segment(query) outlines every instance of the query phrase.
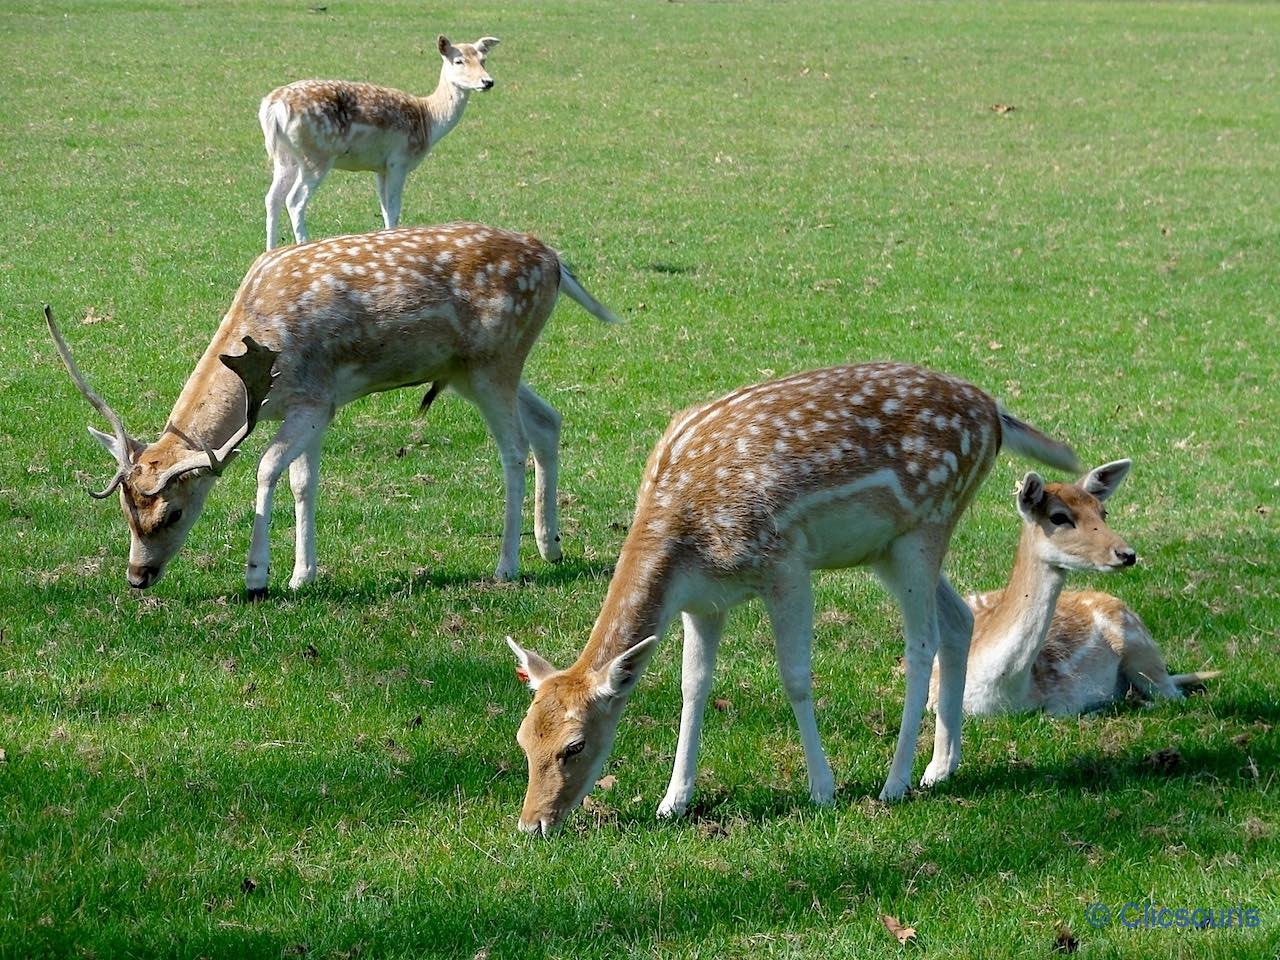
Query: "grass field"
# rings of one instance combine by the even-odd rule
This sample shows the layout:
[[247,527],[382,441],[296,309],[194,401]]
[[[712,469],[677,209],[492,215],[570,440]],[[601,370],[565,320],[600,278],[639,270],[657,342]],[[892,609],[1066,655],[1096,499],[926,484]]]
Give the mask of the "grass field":
[[[459,957],[1043,957],[1074,945],[1086,957],[1276,957],[1280,947],[1280,723],[1278,242],[1280,238],[1280,6],[1224,3],[515,3],[303,2],[120,2],[15,2],[0,7],[0,227],[0,937],[0,956]],[[585,643],[627,523],[645,454],[674,410],[776,372],[881,357],[921,362],[979,383],[1024,417],[1072,441],[1090,464],[1130,455],[1137,465],[1110,512],[1142,558],[1137,569],[1101,582],[1139,610],[1177,669],[1225,669],[1206,695],[1149,710],[1130,705],[1072,721],[1033,716],[966,722],[966,759],[952,781],[891,808],[874,802],[893,750],[903,689],[899,614],[865,572],[822,576],[815,667],[820,726],[840,785],[834,810],[808,805],[802,753],[757,604],[731,616],[706,729],[696,810],[687,822],[657,824],[679,716],[678,636],[664,646],[630,705],[608,770],[618,781],[551,843],[515,833],[525,771],[513,735],[527,702],[502,639],[508,633],[563,664]],[[268,171],[254,112],[266,90],[305,75],[364,79],[428,93],[437,80],[436,35],[503,38],[489,63],[497,83],[408,181],[405,223],[468,218],[531,231],[567,253],[584,284],[628,320],[607,330],[566,300],[531,357],[528,380],[565,415],[562,484],[566,562],[550,568],[526,538],[520,584],[490,583],[502,520],[497,455],[474,408],[449,396],[417,423],[415,390],[367,398],[341,412],[327,440],[319,513],[320,581],[288,595],[293,512],[285,489],[276,500],[271,600],[248,606],[238,599],[254,499],[251,456],[229,470],[164,581],[143,595],[125,588],[126,531],[117,507],[83,495],[113,469],[83,427],[92,416],[58,363],[38,312],[50,300],[87,375],[139,435],[153,438],[261,243]],[[947,571],[962,591],[1001,585],[1018,535],[1010,488],[1028,465],[1003,456],[954,539]],[[1159,906],[1254,907],[1254,930],[1093,929],[1085,906],[1149,900]],[[308,211],[315,237],[379,226],[371,175],[334,173]],[[916,927],[915,941],[900,949],[879,915]]]

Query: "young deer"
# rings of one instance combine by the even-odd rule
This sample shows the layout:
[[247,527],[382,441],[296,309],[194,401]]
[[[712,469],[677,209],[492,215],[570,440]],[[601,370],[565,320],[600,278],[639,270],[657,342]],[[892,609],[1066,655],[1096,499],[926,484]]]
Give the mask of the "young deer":
[[563,672],[511,641],[520,671],[535,696],[517,738],[528,759],[529,783],[519,824],[524,831],[549,833],[583,800],[607,758],[624,706],[672,617],[683,615],[683,707],[673,775],[658,816],[681,815],[692,797],[702,717],[727,611],[753,594],[762,598],[771,619],[781,680],[801,731],[812,800],[825,805],[833,800],[834,780],[818,736],[811,693],[812,570],[870,565],[902,606],[906,636],[907,688],[899,739],[881,799],[898,799],[907,791],[935,650],[943,665],[942,701],[933,757],[921,781],[925,786],[949,776],[959,764],[961,708],[972,614],[939,571],[954,527],[1003,445],[1013,451],[1064,469],[1078,469],[1072,450],[1014,418],[978,388],[943,375],[894,362],[822,369],[746,388],[677,415],[649,457],[634,517],[599,617],[579,659]]
[[[1009,583],[1004,589],[965,597],[975,619],[964,698],[966,713],[991,714],[1041,709],[1057,715],[1081,713],[1124,697],[1131,685],[1148,696],[1181,699],[1182,688],[1219,676],[1217,671],[1170,676],[1158,647],[1139,617],[1118,598],[1099,592],[1062,592],[1068,570],[1111,572],[1136,564],[1136,553],[1107,525],[1105,504],[1128,474],[1132,462],[1126,459],[1099,466],[1077,483],[1045,484],[1034,471],[1024,476],[1015,498],[1024,524]],[[935,667],[930,704],[937,698],[939,675]]]
[[341,237],[265,253],[251,266],[209,347],[187,380],[159,440],[146,445],[126,434],[121,418],[85,384],[47,307],[45,316],[61,356],[78,388],[113,427],[112,436],[89,429],[118,462],[117,473],[99,499],[118,487],[131,539],[127,582],[142,590],[155,583],[182,545],[216,479],[260,416],[282,422],[258,463],[256,510],[245,583],[250,597],[265,596],[268,576],[268,525],[275,484],[287,467],[295,501],[296,558],[290,585],[295,590],[316,576],[314,513],[321,441],[338,407],[367,394],[435,380],[424,404],[449,385],[480,409],[498,445],[505,480],[506,510],[497,579],[516,576],[527,453],[531,444],[535,463],[535,535],[540,554],[550,562],[560,560],[556,494],[560,416],[521,380],[524,364],[562,290],[603,322],[617,319],[580,286],[555,251],[529,236],[466,222]]
[[286,203],[297,243],[306,242],[305,210],[309,200],[333,166],[343,170],[375,172],[384,226],[390,228],[398,226],[404,182],[436,143],[459,122],[471,91],[489,91],[495,83],[484,67],[488,53],[500,40],[486,36],[472,44],[453,45],[442,34],[436,41],[443,62],[437,88],[429,97],[418,97],[390,88],[344,81],[303,80],[275,89],[263,99],[258,112],[267,152],[273,164],[273,179],[266,196],[268,251],[276,245],[280,209]]

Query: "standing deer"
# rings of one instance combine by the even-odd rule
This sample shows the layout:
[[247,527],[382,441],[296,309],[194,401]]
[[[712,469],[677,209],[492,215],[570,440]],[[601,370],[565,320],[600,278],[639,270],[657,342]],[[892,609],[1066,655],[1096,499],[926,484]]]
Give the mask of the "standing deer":
[[[1111,572],[1136,564],[1136,553],[1107,525],[1105,504],[1128,474],[1132,461],[1125,459],[1099,466],[1077,483],[1046,484],[1034,471],[1025,475],[1015,497],[1024,524],[1011,575],[1005,589],[967,596],[975,619],[964,698],[966,713],[990,714],[1041,709],[1056,715],[1074,714],[1105,705],[1125,696],[1131,685],[1148,696],[1182,699],[1182,688],[1219,676],[1218,671],[1170,676],[1157,645],[1138,616],[1118,598],[1101,592],[1062,592],[1068,570]],[[939,676],[935,668],[930,701],[936,700]]]
[[419,97],[387,87],[344,81],[303,80],[275,89],[262,100],[258,113],[267,152],[273,164],[273,179],[266,197],[268,251],[276,245],[280,209],[286,203],[297,243],[307,242],[305,212],[308,201],[330,170],[374,171],[385,228],[398,226],[404,182],[430,151],[460,120],[471,92],[491,90],[495,83],[484,67],[488,53],[500,40],[486,36],[472,44],[453,44],[441,34],[436,41],[443,62],[437,89],[428,97]]
[[1013,417],[978,388],[943,375],[894,362],[821,369],[745,388],[676,416],[649,457],[633,520],[591,637],[575,664],[560,672],[535,653],[510,642],[534,699],[516,737],[528,758],[529,783],[519,823],[522,831],[549,833],[582,801],[607,758],[623,708],[671,619],[679,612],[683,618],[682,709],[674,771],[658,816],[682,815],[692,797],[702,719],[727,610],[755,594],[763,600],[772,623],[778,667],[804,743],[811,799],[821,804],[833,802],[834,780],[819,739],[811,693],[812,571],[870,565],[902,606],[906,637],[907,688],[898,743],[881,799],[896,800],[907,792],[935,650],[942,666],[942,693],[933,756],[920,783],[927,786],[952,774],[960,760],[961,708],[972,615],[940,571],[954,526],[990,468],[1002,443],[1011,450],[1063,469],[1078,469],[1072,450]]
[[120,417],[86,385],[47,306],[46,318],[59,352],[77,387],[114,428],[110,435],[88,428],[119,464],[101,499],[118,487],[131,538],[127,582],[140,590],[153,585],[182,545],[213,484],[260,416],[282,422],[258,463],[256,511],[245,579],[249,597],[265,597],[268,577],[268,526],[275,484],[287,467],[295,501],[296,555],[290,587],[295,590],[316,576],[314,513],[322,438],[338,407],[367,394],[435,380],[424,404],[447,385],[479,407],[499,447],[507,502],[497,579],[516,577],[527,452],[532,444],[535,464],[535,535],[540,554],[551,563],[560,560],[556,494],[560,416],[521,380],[524,364],[562,290],[603,322],[617,319],[581,287],[555,251],[529,236],[466,222],[340,237],[262,254],[249,270],[211,342],[183,388],[159,440],[147,445],[127,435]]

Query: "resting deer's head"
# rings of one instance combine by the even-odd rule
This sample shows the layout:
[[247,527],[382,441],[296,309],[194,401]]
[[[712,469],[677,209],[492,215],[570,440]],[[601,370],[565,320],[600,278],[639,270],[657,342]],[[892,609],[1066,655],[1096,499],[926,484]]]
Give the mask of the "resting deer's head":
[[1045,484],[1038,474],[1030,472],[1024,477],[1017,491],[1017,507],[1024,521],[1024,543],[1030,538],[1037,555],[1046,563],[1062,569],[1101,571],[1106,572],[1134,565],[1137,559],[1135,551],[1106,524],[1107,513],[1104,505],[1128,474],[1132,461],[1125,459],[1103,465],[1090,472],[1076,484],[1064,483]]
[[48,306],[44,307],[45,317],[60,355],[72,379],[89,403],[110,422],[114,432],[108,434],[90,427],[89,431],[116,461],[117,470],[104,490],[89,495],[102,500],[118,489],[123,512],[130,531],[130,544],[127,579],[130,586],[145,590],[160,579],[168,562],[178,553],[201,510],[216,478],[238,451],[237,447],[253,428],[272,381],[272,369],[277,353],[256,343],[251,337],[244,337],[245,354],[220,358],[244,383],[246,398],[246,423],[218,450],[211,449],[201,438],[185,436],[171,424],[156,442],[148,444],[129,436],[119,415],[89,387],[76,365]]

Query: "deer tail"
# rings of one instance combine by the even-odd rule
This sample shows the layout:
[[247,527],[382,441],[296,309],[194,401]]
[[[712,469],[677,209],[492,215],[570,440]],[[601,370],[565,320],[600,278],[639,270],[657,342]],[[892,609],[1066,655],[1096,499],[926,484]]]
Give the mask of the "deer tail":
[[557,254],[560,261],[560,278],[559,289],[577,302],[585,309],[599,320],[607,324],[616,324],[620,322],[619,318],[584,289],[563,259]]
[[1012,452],[1067,472],[1079,474],[1083,469],[1073,449],[1069,445],[1051,437],[1009,413],[1001,404],[997,403],[1003,444]]

